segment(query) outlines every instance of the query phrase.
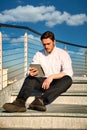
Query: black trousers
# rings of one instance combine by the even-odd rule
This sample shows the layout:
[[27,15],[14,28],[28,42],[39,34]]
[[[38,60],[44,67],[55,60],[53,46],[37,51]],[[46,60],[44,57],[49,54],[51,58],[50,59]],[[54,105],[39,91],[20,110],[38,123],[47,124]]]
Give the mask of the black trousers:
[[18,98],[22,99],[22,100],[26,101],[28,97],[30,97],[33,90],[38,90],[42,92],[43,93],[41,97],[43,100],[45,104],[46,105],[52,102],[60,95],[64,92],[66,92],[69,87],[71,86],[72,82],[72,81],[71,77],[67,76],[62,77],[64,78],[58,79],[54,79],[50,85],[49,89],[45,90],[42,88],[42,85],[43,81],[47,78],[40,77],[36,77],[28,76],[24,81],[24,82],[20,91],[17,97]]

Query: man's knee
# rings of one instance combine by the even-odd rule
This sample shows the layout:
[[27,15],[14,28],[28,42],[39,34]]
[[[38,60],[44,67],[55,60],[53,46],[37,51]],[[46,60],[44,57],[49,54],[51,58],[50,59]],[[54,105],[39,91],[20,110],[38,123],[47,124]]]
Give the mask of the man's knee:
[[72,85],[72,78],[70,76],[66,75],[65,78],[66,82],[67,80],[67,85],[70,86]]
[[72,84],[72,78],[69,76],[64,76],[63,83],[63,92],[64,92],[68,91],[66,90],[69,89]]

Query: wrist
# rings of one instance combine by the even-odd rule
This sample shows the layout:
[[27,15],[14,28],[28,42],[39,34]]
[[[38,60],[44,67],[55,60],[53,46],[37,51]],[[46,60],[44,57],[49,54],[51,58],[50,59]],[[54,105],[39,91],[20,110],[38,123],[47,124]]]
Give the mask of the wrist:
[[55,76],[51,75],[49,77],[51,81],[55,78],[53,77]]

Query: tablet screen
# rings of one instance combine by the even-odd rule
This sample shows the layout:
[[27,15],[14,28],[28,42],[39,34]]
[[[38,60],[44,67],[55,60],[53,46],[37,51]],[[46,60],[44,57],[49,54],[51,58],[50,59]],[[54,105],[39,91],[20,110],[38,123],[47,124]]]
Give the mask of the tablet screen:
[[34,67],[37,68],[39,73],[38,76],[43,77],[41,76],[45,76],[44,72],[40,64],[30,64],[30,67]]

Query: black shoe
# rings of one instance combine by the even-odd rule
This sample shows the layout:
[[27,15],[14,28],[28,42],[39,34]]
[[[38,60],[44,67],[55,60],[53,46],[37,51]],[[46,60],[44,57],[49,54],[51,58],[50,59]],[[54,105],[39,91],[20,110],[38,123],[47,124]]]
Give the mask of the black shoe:
[[17,99],[11,103],[5,103],[3,106],[4,109],[8,112],[25,112],[26,110],[25,103],[26,102],[20,99]]
[[39,97],[35,98],[35,100],[29,105],[29,109],[41,111],[46,111],[46,107],[43,102],[43,100]]

